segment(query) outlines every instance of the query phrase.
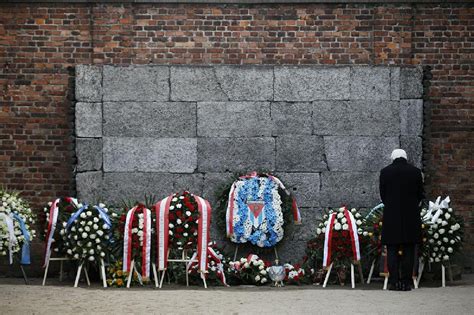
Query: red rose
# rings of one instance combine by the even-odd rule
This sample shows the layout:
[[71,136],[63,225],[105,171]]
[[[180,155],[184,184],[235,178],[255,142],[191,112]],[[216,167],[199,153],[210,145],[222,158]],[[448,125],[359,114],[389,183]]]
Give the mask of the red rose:
[[181,217],[182,216],[182,212],[183,211],[180,210],[176,211],[176,215],[177,217]]

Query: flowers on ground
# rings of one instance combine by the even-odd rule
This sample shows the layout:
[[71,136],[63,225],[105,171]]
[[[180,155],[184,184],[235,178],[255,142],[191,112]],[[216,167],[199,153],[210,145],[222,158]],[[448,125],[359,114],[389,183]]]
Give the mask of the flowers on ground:
[[270,263],[261,259],[257,255],[251,254],[246,258],[241,258],[240,260],[234,261],[229,263],[228,272],[234,275],[240,280],[242,284],[264,285],[270,281],[268,274],[267,269],[270,265]]

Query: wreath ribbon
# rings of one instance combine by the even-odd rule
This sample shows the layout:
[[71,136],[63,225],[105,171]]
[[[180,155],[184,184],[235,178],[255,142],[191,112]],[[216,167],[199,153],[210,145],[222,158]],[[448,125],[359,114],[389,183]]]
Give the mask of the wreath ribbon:
[[6,223],[9,234],[8,244],[9,254],[9,260],[10,264],[13,264],[13,256],[12,247],[17,244],[17,239],[14,232],[14,227],[12,218],[4,213],[0,213],[0,219],[2,219]]

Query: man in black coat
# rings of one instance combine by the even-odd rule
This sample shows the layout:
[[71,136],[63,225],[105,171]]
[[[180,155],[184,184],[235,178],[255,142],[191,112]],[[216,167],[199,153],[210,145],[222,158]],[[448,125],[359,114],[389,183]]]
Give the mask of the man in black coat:
[[[393,163],[382,169],[380,173],[380,194],[384,207],[382,231],[382,244],[387,246],[387,255],[389,274],[390,290],[410,290],[411,286],[414,263],[415,245],[421,242],[421,225],[420,208],[421,202],[424,197],[423,186],[423,182],[421,170],[411,165],[407,161],[407,156],[405,150],[397,149],[392,152],[391,156]],[[401,249],[402,255],[400,258],[398,253]]]

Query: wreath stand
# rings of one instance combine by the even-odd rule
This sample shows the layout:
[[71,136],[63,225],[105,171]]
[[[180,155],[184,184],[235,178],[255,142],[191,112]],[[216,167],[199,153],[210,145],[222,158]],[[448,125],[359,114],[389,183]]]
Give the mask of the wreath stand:
[[[90,282],[87,269],[84,265],[84,262],[80,262],[82,263],[78,266],[74,287],[78,287],[79,279],[80,281],[81,271],[84,270],[85,277],[87,282],[88,286],[90,286]],[[103,287],[105,288],[107,287],[105,271],[105,266],[104,261],[101,257],[100,262],[100,275],[103,282]]]
[[[357,263],[351,263],[351,286],[353,290],[355,287],[355,277],[354,264],[357,264],[358,266],[359,275],[361,280],[361,283],[364,283],[364,279],[360,262],[355,262]],[[323,285],[323,288],[325,288],[329,279],[330,274],[333,266],[333,264],[332,262],[327,270],[325,278]]]
[[25,271],[23,267],[23,266],[18,258],[14,255],[13,254],[13,259],[17,261],[19,263],[20,269],[22,273],[23,279],[25,283],[25,285],[26,285],[30,284],[28,283],[28,279]]
[[[418,277],[413,281],[416,281],[418,287],[420,281],[424,270],[425,262],[422,258],[420,258],[419,262],[419,266]],[[446,287],[446,268],[445,264],[441,261],[441,269],[442,287]],[[450,283],[454,282],[453,281],[453,278],[451,265],[449,259],[447,262],[448,275]],[[431,264],[429,264],[430,270],[431,268]]]
[[51,257],[48,261],[46,265],[43,279],[42,286],[45,286],[48,273],[49,266],[51,261],[59,261],[60,263],[59,281],[62,282],[63,278],[63,262],[65,261],[69,261],[76,260],[71,258],[65,257]]
[[[234,255],[233,260],[234,261],[236,261],[237,260],[237,256],[239,248],[239,244],[238,243],[235,247]],[[274,249],[275,259],[276,264],[280,263],[279,262],[279,258],[277,250],[275,245],[273,248]]]
[[[135,264],[135,260],[134,259],[131,261],[130,268],[130,272],[127,278],[127,288],[130,288],[132,277],[135,271],[138,275],[140,275],[139,271],[137,269]],[[155,263],[152,263],[152,268],[155,282],[155,286],[158,287],[158,280]],[[142,285],[143,283],[140,277],[139,276],[139,281]]]
[[[186,275],[186,286],[189,287],[189,281],[188,264],[192,262],[198,262],[198,260],[196,259],[190,259],[187,255],[187,250],[183,250],[182,252],[181,259],[168,259],[168,262],[179,263],[184,263],[186,267],[185,271]],[[156,266],[154,263],[152,265],[154,277],[155,277],[155,287],[156,287],[161,289],[164,281],[165,274],[167,269],[164,269],[161,275],[160,280],[158,285],[158,280]],[[207,290],[207,285],[205,277],[201,277],[203,281],[204,286]],[[170,251],[168,248],[167,257],[169,257]],[[133,261],[132,262],[132,266],[134,266]]]

